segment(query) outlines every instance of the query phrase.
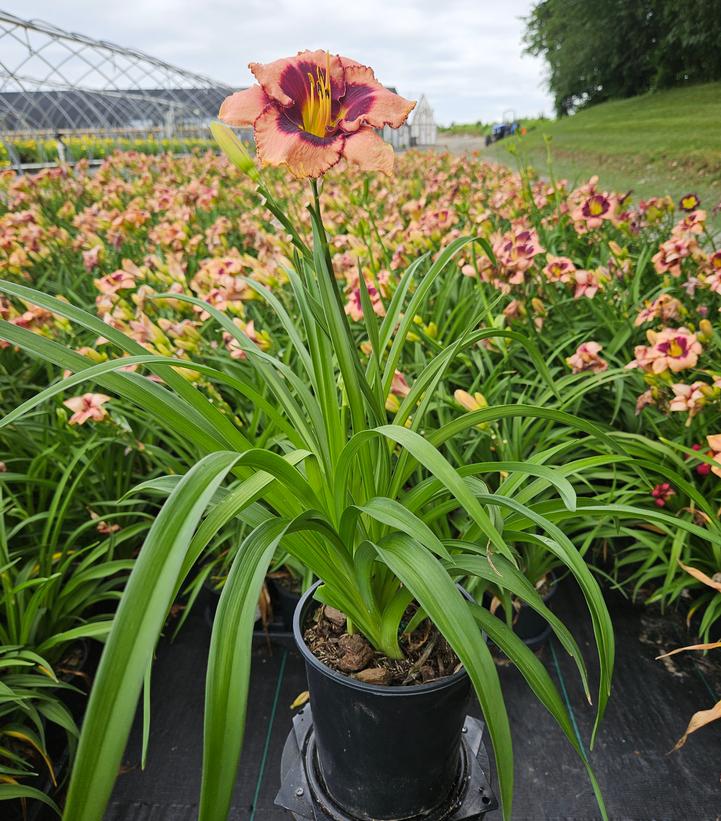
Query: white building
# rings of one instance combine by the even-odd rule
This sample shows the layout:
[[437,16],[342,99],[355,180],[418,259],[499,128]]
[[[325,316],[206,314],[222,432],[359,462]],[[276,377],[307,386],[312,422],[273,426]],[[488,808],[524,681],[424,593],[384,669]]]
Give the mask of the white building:
[[[435,145],[437,140],[437,126],[434,119],[433,110],[423,94],[411,115],[411,123],[407,123],[396,129],[386,126],[382,129],[382,136],[384,140],[392,145],[394,149],[405,149],[415,146],[428,146]],[[391,87],[390,90],[395,93],[395,89]]]
[[384,140],[392,145],[396,150],[409,148],[411,143],[410,138],[410,128],[407,123],[396,129],[386,125],[382,131],[382,136]]
[[412,145],[423,146],[435,145],[437,140],[437,126],[434,119],[433,111],[425,95],[422,95],[416,107],[413,112],[410,128],[410,139]]

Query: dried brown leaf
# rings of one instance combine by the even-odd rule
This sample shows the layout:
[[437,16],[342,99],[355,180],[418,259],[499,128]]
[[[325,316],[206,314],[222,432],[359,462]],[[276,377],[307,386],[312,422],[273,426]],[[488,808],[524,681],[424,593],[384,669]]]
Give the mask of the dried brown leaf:
[[721,592],[721,582],[714,581],[714,580],[704,573],[696,568],[685,565],[679,561],[679,565],[683,568],[682,569],[702,583],[720,592]]
[[709,709],[696,712],[691,718],[684,734],[677,742],[673,749],[675,751],[681,748],[686,742],[689,735],[694,732],[712,722],[721,719],[721,700]]
[[704,643],[677,648],[667,653],[657,656],[656,661],[676,654],[681,652],[693,650],[694,651],[701,651],[721,648],[721,641]]

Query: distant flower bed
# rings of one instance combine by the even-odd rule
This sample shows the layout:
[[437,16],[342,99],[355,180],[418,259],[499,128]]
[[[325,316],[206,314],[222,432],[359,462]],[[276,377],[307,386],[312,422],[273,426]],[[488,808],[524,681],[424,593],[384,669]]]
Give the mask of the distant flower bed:
[[[393,414],[402,406],[426,357],[456,343],[461,314],[478,313],[478,326],[520,332],[534,340],[561,391],[561,406],[629,436],[644,435],[657,447],[657,456],[687,477],[682,487],[656,476],[627,490],[634,503],[666,508],[702,527],[716,526],[721,498],[721,422],[721,358],[718,317],[721,300],[721,255],[706,225],[707,213],[692,193],[677,204],[665,196],[634,203],[628,195],[603,191],[595,178],[574,189],[566,181],[543,182],[527,171],[520,175],[472,156],[409,152],[397,159],[396,176],[364,178],[332,170],[324,180],[323,195],[335,270],[340,279],[345,309],[365,358],[371,353],[365,330],[363,289],[374,314],[383,317],[399,285],[401,272],[425,254],[429,262],[461,234],[482,238],[448,266],[401,353],[387,408]],[[161,293],[195,296],[226,312],[249,340],[278,356],[287,348],[286,331],[268,313],[257,289],[268,288],[292,313],[296,308],[288,275],[294,251],[287,233],[259,204],[252,178],[235,173],[230,184],[220,185],[230,171],[225,160],[211,151],[177,158],[134,151],[113,154],[95,173],[57,168],[18,178],[9,170],[1,177],[0,260],[5,277],[90,305],[107,326],[123,331],[152,353],[242,363],[247,354],[232,334],[215,330],[201,305],[153,297]],[[539,384],[537,368],[510,338],[484,338],[462,368],[447,376],[447,398],[438,416],[508,400],[559,402]],[[632,572],[639,588],[666,580],[659,596],[674,600],[693,582],[675,564],[679,557],[712,573],[720,571],[715,553],[685,537],[674,554],[673,535],[664,531],[659,538],[670,547],[652,555],[629,533],[616,565],[620,573]],[[73,337],[69,323],[38,307],[2,298],[0,312],[11,323],[68,343],[98,363],[107,359],[113,347],[104,337]],[[265,182],[298,223],[310,231],[306,190],[300,182],[266,170]],[[92,394],[70,405],[73,424],[103,424],[113,417],[114,402]],[[254,408],[228,407],[221,393],[190,368],[183,375],[206,388],[226,412],[252,427]],[[497,425],[481,425],[494,440],[493,448],[500,452],[504,437]],[[709,501],[704,509],[694,493]]]
[[[165,139],[81,136],[62,136],[65,160],[74,161],[85,159],[103,159],[118,151],[135,151],[143,154],[184,153],[194,150],[215,150],[215,143],[212,139],[190,138]],[[25,138],[8,140],[10,152],[6,144],[0,142],[0,168],[12,166],[12,150],[22,164],[54,162],[59,161],[59,147],[57,139],[40,139]]]

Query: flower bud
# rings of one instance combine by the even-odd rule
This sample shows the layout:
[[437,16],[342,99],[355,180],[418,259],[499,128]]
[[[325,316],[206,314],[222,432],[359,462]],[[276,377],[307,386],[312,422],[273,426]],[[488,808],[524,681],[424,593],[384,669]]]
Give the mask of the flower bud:
[[713,327],[710,321],[704,318],[700,320],[699,325],[699,336],[706,340],[710,339],[713,335]]
[[210,126],[211,132],[219,146],[230,162],[242,172],[254,180],[259,180],[259,173],[254,160],[236,134],[227,126],[219,122],[213,122]]

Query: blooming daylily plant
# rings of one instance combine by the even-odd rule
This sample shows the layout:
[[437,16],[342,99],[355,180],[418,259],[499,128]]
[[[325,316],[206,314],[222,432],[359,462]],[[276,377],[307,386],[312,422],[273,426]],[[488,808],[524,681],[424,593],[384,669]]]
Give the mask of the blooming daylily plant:
[[297,178],[318,178],[344,158],[359,165],[362,170],[379,170],[389,174],[393,171],[394,151],[376,131],[386,125],[397,128],[404,123],[415,104],[390,91],[378,82],[372,69],[348,58],[318,50],[301,52],[295,57],[283,58],[267,64],[252,63],[248,66],[259,83],[228,97],[221,106],[219,118],[228,125],[239,127],[253,126],[258,157],[263,165],[284,166]]

